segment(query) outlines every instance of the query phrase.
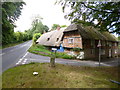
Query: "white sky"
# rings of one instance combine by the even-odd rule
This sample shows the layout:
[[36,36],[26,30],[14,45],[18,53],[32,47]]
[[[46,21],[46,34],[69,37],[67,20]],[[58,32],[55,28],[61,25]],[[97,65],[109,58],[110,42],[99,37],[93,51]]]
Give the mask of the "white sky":
[[15,22],[17,26],[14,31],[22,31],[30,29],[31,27],[32,18],[37,15],[39,15],[43,18],[42,22],[43,24],[48,26],[50,29],[52,25],[55,24],[66,25],[70,25],[70,21],[69,21],[65,19],[64,20],[64,15],[66,15],[62,12],[62,8],[61,5],[54,5],[54,4],[56,0],[22,0],[26,2],[26,5],[23,7],[22,12],[18,20]]

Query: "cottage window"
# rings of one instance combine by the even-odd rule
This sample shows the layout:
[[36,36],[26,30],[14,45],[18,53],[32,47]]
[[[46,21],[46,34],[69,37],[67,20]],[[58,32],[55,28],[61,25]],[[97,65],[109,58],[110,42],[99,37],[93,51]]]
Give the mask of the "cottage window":
[[73,38],[69,38],[68,41],[68,43],[73,43],[74,41],[74,39]]
[[95,40],[91,40],[91,45],[94,49],[95,47]]
[[112,46],[112,42],[109,42],[109,46]]
[[91,49],[91,54],[94,54],[94,49]]
[[106,45],[107,47],[109,44],[107,40]]
[[57,38],[56,42],[58,42],[59,38]]
[[102,46],[105,46],[105,41],[103,41],[102,44]]
[[49,41],[51,39],[49,38],[46,40]]
[[105,50],[103,49],[101,49],[101,55],[105,55]]
[[115,46],[117,46],[117,43],[115,43]]
[[115,49],[115,54],[117,54],[117,49]]

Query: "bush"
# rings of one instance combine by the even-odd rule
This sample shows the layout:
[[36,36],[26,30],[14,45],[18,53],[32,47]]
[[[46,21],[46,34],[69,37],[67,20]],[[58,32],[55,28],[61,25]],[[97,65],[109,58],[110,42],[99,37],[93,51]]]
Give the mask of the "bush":
[[84,49],[79,48],[73,48],[72,51],[78,51],[78,52]]
[[[32,45],[28,51],[32,53],[42,55],[51,57],[51,54],[52,52],[48,50],[48,48],[44,46],[36,44]],[[56,52],[56,58],[60,58],[69,59],[75,59],[75,57],[73,56],[71,56],[63,52],[59,53],[61,52]],[[43,52],[43,53],[42,54],[42,52]]]
[[39,33],[35,33],[33,36],[33,45],[36,44],[37,39],[42,35]]
[[56,54],[56,58],[60,58],[69,59],[73,59],[76,58],[63,52],[59,53],[58,51]]

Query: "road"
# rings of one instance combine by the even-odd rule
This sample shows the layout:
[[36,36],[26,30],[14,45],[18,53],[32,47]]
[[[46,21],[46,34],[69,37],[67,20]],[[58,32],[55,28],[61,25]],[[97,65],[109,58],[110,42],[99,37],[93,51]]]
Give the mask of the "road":
[[[17,65],[21,65],[26,64],[33,62],[45,63],[45,62],[49,63],[50,61],[50,57],[43,56],[34,54],[27,52],[27,51],[32,44],[32,41],[27,41],[27,42],[20,44],[16,46],[4,49],[3,49],[1,54],[0,54],[2,57],[2,72],[8,69],[9,68],[13,67]],[[89,61],[91,60],[87,61],[75,60],[71,60],[56,58],[55,61],[57,63],[70,65],[81,66],[91,66],[95,67],[100,65],[99,64],[98,61]],[[119,62],[120,58],[116,59],[115,57],[115,59],[104,62],[101,62],[101,66],[117,66],[118,64],[118,60]]]
[[16,63],[26,54],[29,47],[31,46],[32,42],[33,41],[28,41],[26,42],[25,42],[16,46],[8,48],[6,48],[2,50],[2,54],[0,54],[2,57],[2,72],[6,70],[11,67],[16,66]]
[[[74,60],[64,59],[56,58],[55,61],[57,63],[69,65],[80,66],[90,66],[94,67],[99,66],[99,65],[98,61],[90,61],[92,60],[87,61],[83,60],[85,61],[78,60]],[[19,65],[23,64],[27,64],[33,62],[46,63],[46,62],[49,63],[50,61],[50,57],[43,56],[34,54],[28,52],[27,55],[26,54],[22,61],[21,63],[19,60],[17,64]],[[113,59],[115,60],[111,60],[106,62],[101,62],[101,66],[118,66],[118,59]]]

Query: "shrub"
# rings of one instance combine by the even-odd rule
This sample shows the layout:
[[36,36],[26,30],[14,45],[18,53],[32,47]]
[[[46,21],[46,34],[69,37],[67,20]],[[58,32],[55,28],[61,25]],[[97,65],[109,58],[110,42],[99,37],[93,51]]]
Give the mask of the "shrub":
[[36,44],[37,39],[42,35],[39,33],[35,33],[33,36],[33,45]]
[[72,51],[80,51],[84,49],[78,48],[73,48]]
[[73,59],[76,58],[72,56],[62,52],[61,53],[57,52],[56,54],[56,58],[60,58],[69,59]]

